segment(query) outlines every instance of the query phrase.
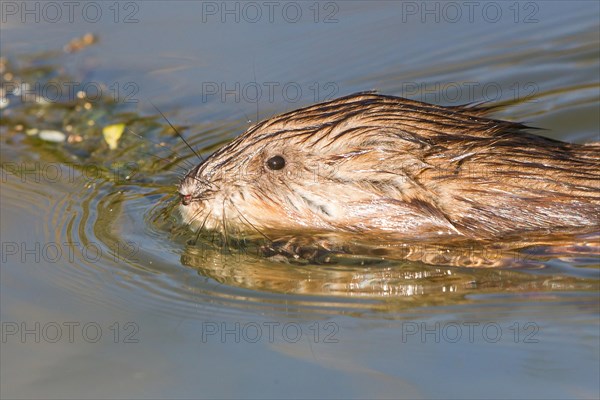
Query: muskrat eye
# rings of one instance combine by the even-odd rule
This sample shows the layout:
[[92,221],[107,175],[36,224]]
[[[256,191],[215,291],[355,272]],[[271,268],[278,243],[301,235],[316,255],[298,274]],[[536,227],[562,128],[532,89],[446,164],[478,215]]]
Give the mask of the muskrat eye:
[[267,160],[267,165],[270,169],[275,170],[279,170],[285,167],[285,160],[283,157],[279,156],[275,156]]

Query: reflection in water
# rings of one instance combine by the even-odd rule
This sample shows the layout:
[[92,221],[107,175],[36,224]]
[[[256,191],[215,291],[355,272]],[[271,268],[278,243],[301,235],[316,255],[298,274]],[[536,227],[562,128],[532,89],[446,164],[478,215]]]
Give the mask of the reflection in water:
[[187,246],[181,258],[182,264],[197,269],[199,273],[224,284],[262,291],[290,294],[384,298],[391,297],[412,297],[424,304],[445,304],[465,301],[465,295],[490,293],[499,291],[522,292],[558,290],[591,290],[598,287],[597,283],[574,276],[551,275],[542,270],[549,267],[548,261],[564,258],[583,265],[587,259],[591,264],[598,253],[597,237],[591,236],[585,239],[580,238],[582,245],[578,247],[573,246],[573,238],[557,240],[551,245],[544,245],[520,242],[486,245],[471,243],[466,245],[454,244],[389,244],[383,248],[364,245],[347,245],[345,250],[354,250],[355,254],[324,252],[311,262],[294,257],[286,258],[280,254],[265,258],[264,247],[229,248],[201,240]]

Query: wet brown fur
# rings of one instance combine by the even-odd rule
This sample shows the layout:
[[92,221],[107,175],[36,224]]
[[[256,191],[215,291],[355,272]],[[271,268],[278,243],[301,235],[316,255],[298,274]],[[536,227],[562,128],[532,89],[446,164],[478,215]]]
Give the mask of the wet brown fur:
[[[529,133],[525,125],[484,117],[494,108],[473,106],[443,107],[400,98],[369,93],[359,93],[276,116],[258,124],[212,155],[184,178],[180,186],[181,196],[190,195],[194,200],[190,206],[181,206],[185,222],[223,231],[251,231],[265,234],[273,230],[351,232],[383,234],[399,237],[422,237],[456,236],[474,239],[490,239],[534,231],[558,231],[566,229],[598,230],[600,202],[600,148],[598,144],[582,145],[565,143]],[[272,171],[265,167],[266,159],[280,154],[287,160],[283,171]]]

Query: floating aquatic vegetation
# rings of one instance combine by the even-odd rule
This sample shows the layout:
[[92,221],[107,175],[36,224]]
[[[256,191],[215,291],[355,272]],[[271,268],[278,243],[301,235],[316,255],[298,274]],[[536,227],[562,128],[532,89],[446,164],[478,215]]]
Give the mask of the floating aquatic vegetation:
[[104,127],[102,131],[104,138],[108,145],[111,150],[115,150],[117,148],[119,139],[120,139],[125,128],[125,124],[120,123],[118,124],[114,124]]
[[110,89],[110,84],[105,82],[92,82],[86,79],[93,71],[68,66],[90,63],[73,62],[73,58],[85,58],[87,49],[99,40],[96,36],[89,34],[68,43],[62,51],[47,51],[42,53],[23,55],[7,54],[0,58],[0,107],[2,111],[0,130],[3,140],[22,140],[39,151],[50,151],[57,161],[86,164],[93,163],[108,170],[117,165],[134,162],[138,170],[151,172],[161,169],[169,169],[178,157],[170,148],[180,144],[178,139],[160,115],[142,116],[135,108],[137,104],[116,101]]

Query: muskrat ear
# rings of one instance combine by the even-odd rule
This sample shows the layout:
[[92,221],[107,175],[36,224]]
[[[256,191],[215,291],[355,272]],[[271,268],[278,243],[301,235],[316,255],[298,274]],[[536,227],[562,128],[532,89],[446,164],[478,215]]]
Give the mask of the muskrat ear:
[[269,169],[274,170],[280,170],[284,168],[286,163],[284,158],[281,156],[276,156],[269,158],[267,161],[267,165]]

